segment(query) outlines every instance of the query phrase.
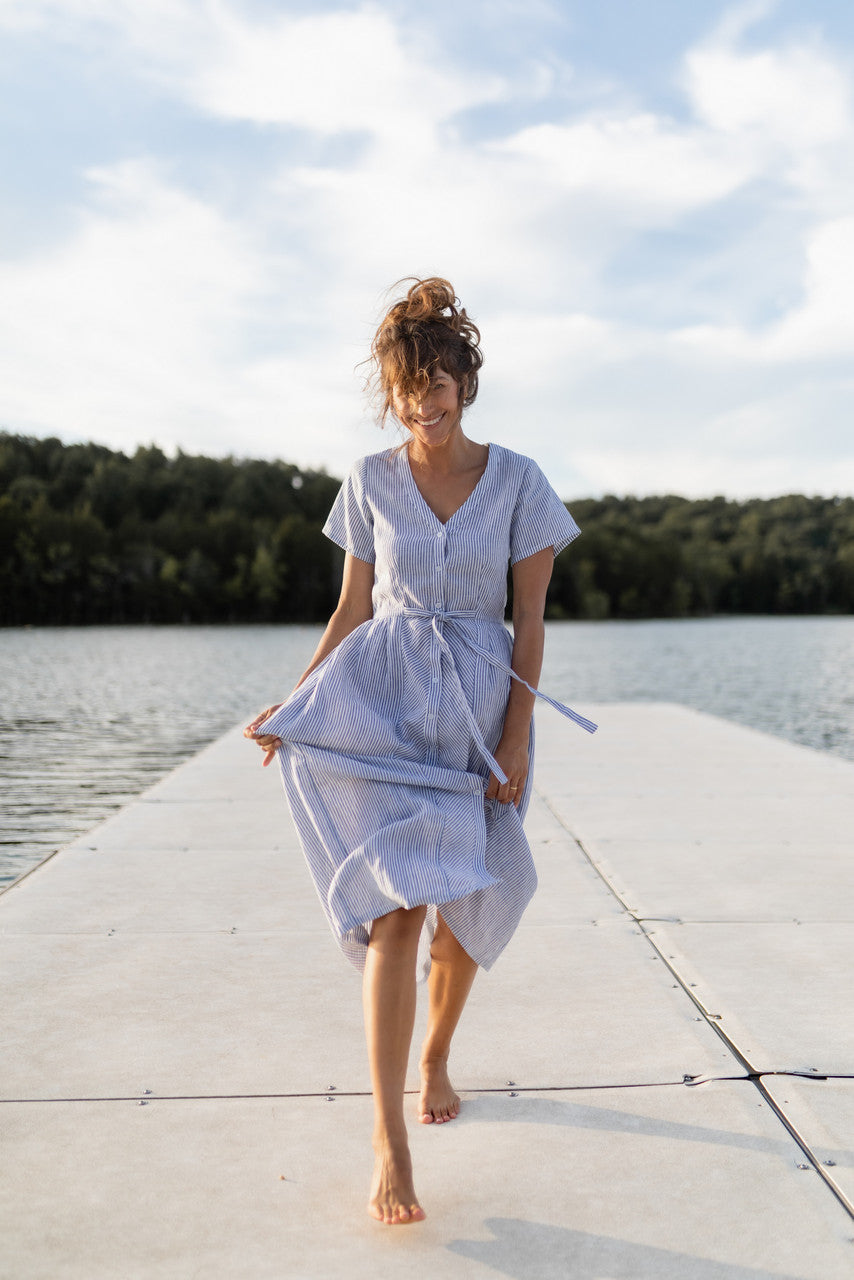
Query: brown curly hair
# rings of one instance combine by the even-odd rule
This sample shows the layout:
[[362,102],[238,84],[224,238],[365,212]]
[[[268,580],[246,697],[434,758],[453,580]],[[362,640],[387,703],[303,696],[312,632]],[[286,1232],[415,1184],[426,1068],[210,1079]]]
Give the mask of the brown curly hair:
[[440,368],[460,383],[460,406],[467,407],[474,403],[478,388],[478,372],[484,363],[479,344],[480,332],[460,304],[450,283],[439,276],[422,279],[410,277],[397,282],[394,289],[413,281],[405,297],[391,305],[379,326],[373,340],[369,359],[372,369],[368,376],[368,384],[374,391],[381,427],[393,409],[394,390],[405,395],[417,395],[425,392],[436,369]]

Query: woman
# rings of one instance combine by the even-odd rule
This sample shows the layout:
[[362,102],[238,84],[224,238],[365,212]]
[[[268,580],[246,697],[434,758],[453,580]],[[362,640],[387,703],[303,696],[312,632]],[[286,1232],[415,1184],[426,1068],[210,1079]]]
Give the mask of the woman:
[[[262,712],[244,732],[265,751],[265,766],[278,753],[289,806],[329,921],[347,957],[362,970],[365,1023],[375,1108],[375,1168],[368,1212],[386,1224],[412,1223],[425,1217],[414,1190],[403,1105],[405,1075],[414,1021],[417,966],[430,975],[428,1027],[421,1053],[420,1122],[443,1123],[457,1117],[461,1103],[448,1078],[449,1046],[479,964],[488,969],[507,944],[537,883],[521,822],[529,797],[533,708],[543,653],[545,597],[555,555],[580,531],[533,461],[494,444],[477,444],[461,431],[462,411],[475,400],[482,361],[478,331],[443,278],[419,279],[385,315],[371,349],[383,423],[390,412],[407,433],[404,445],[357,461],[343,484],[323,531],[346,551],[341,597],[310,665],[286,703]],[[513,576],[513,638],[503,625],[508,560]],[[592,732],[595,727],[559,703],[552,703]]]

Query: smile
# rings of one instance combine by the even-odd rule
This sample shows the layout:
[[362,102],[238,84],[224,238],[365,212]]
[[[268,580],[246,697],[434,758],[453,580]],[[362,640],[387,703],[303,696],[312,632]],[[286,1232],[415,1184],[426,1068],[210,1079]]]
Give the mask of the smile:
[[438,423],[444,415],[441,413],[434,418],[427,420],[419,419],[415,419],[416,424],[423,427],[430,427]]

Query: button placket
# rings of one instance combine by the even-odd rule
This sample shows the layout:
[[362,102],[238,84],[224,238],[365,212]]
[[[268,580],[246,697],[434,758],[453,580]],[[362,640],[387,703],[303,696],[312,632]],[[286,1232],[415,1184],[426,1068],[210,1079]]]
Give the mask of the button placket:
[[436,576],[435,591],[436,599],[432,608],[438,611],[444,607],[444,577],[445,539],[446,535],[444,529],[439,529],[437,533],[437,540],[435,570]]

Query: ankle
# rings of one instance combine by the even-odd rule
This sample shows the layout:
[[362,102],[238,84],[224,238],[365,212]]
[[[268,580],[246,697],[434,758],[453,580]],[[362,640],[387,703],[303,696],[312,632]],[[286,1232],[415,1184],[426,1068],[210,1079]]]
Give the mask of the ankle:
[[428,1050],[422,1052],[419,1062],[419,1066],[422,1071],[427,1070],[441,1068],[447,1068],[449,1057],[449,1050],[443,1052]]
[[408,1148],[408,1134],[405,1122],[403,1119],[389,1123],[379,1121],[375,1123],[372,1142],[375,1149],[387,1149]]

